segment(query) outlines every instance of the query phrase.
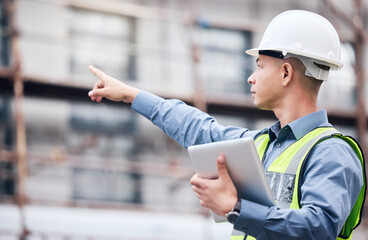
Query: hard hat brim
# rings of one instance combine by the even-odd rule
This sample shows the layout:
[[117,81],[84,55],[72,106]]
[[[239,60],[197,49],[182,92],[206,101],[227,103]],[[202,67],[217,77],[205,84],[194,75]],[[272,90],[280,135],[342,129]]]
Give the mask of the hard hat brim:
[[291,49],[287,49],[261,48],[251,48],[253,49],[246,50],[245,53],[249,55],[257,57],[260,50],[280,51],[281,52],[282,52],[284,56],[288,53],[292,53],[293,54],[302,56],[306,57],[320,61],[324,62],[329,66],[331,67],[331,70],[338,70],[342,68],[343,66],[343,64],[341,62],[326,58],[320,56],[316,56],[311,54],[307,54],[304,52],[299,51]]

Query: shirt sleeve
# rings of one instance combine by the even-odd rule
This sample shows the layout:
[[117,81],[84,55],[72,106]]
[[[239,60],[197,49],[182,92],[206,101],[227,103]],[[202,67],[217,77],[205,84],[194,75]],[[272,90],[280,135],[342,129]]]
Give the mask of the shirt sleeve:
[[185,147],[198,144],[213,142],[250,136],[252,137],[259,131],[250,131],[245,128],[230,126],[223,126],[218,123],[216,119],[207,114],[176,99],[166,100],[153,94],[143,91],[141,91],[136,97],[132,104],[132,110],[142,115],[148,119],[180,144]]
[[336,239],[353,207],[363,185],[363,180],[361,164],[355,153],[346,142],[340,139],[329,139],[316,146],[307,161],[303,177],[303,182],[301,188],[301,209],[279,209],[276,207],[267,207],[243,199],[240,215],[234,225],[235,229],[245,232],[257,238],[257,240],[266,239]]

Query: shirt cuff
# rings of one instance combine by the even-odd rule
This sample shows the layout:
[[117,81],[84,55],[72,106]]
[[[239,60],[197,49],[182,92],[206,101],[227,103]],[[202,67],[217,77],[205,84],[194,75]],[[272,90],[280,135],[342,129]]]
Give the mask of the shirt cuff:
[[264,225],[267,215],[269,211],[269,207],[259,204],[246,200],[242,199],[241,202],[241,207],[240,214],[236,221],[235,220],[234,227],[235,229],[246,233],[254,237],[258,237],[256,236],[260,234],[260,232]]
[[140,91],[135,98],[131,106],[131,109],[136,112],[142,115],[148,119],[151,119],[151,115],[153,108],[159,104],[159,102],[163,101],[164,99],[151,93],[143,91]]

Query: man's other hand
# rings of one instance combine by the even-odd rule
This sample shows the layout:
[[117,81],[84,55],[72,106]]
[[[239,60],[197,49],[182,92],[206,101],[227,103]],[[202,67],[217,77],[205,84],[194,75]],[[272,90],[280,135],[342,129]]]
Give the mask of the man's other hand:
[[218,179],[206,179],[202,178],[196,174],[192,178],[190,182],[193,190],[196,194],[200,201],[201,206],[208,208],[218,215],[223,216],[230,211],[235,205],[238,199],[237,195],[237,191],[234,185],[232,180],[229,175],[226,165],[226,161],[224,156],[220,155],[217,159]]

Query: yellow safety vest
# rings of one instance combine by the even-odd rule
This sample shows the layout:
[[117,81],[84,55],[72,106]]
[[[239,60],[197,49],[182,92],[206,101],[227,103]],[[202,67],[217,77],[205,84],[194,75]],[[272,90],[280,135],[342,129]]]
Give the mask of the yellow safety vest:
[[[303,173],[304,160],[307,159],[312,148],[324,140],[334,137],[345,140],[356,153],[361,162],[364,183],[357,200],[337,239],[339,240],[352,238],[352,231],[360,224],[363,205],[365,197],[366,187],[366,182],[364,158],[360,147],[356,141],[351,137],[342,135],[335,129],[331,127],[321,127],[313,130],[308,133],[296,142],[292,144],[279,155],[267,170],[266,174],[278,208],[284,209],[288,208],[295,209],[299,209],[303,206],[300,205],[300,195],[301,183],[299,182],[302,171]],[[269,134],[262,134],[255,139],[255,142],[261,162],[266,151],[269,143]],[[230,240],[254,240],[257,239],[249,235],[245,238],[245,233],[238,231],[234,229]],[[281,188],[284,191],[276,191]]]

